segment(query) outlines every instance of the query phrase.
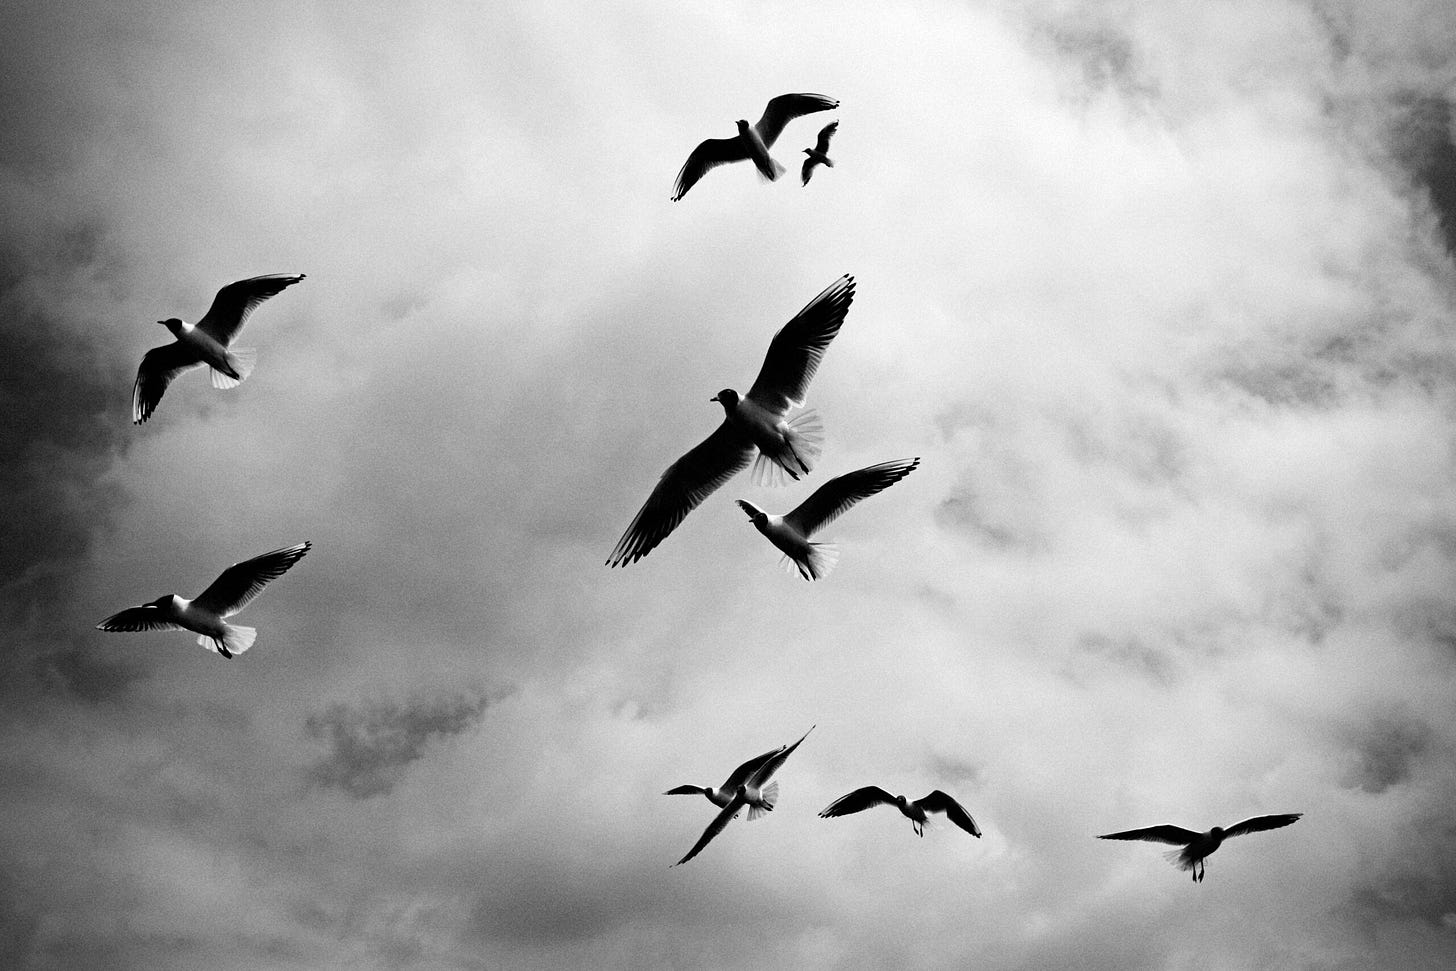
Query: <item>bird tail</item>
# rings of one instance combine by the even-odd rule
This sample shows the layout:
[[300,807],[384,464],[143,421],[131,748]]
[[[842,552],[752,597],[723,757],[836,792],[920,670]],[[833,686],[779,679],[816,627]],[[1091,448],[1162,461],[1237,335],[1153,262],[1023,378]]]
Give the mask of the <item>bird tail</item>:
[[801,473],[809,473],[822,452],[824,440],[824,428],[822,420],[815,409],[806,409],[787,422],[788,429],[787,446]]
[[754,821],[765,815],[774,808],[777,801],[779,788],[778,782],[774,781],[767,786],[761,789],[760,794],[767,808],[756,806],[751,806],[746,821]]
[[215,369],[210,370],[213,386],[219,389],[230,389],[237,386],[251,374],[256,364],[256,350],[252,348],[237,348],[229,351],[229,363],[237,373],[238,377],[233,377]]
[[1189,870],[1193,869],[1195,862],[1187,853],[1186,847],[1165,852],[1163,855],[1166,860],[1180,870]]
[[225,632],[221,640],[205,635],[199,637],[198,642],[201,646],[221,654],[234,656],[246,652],[256,640],[257,632],[255,628],[231,625],[227,625]]
[[810,581],[824,578],[834,569],[839,557],[839,549],[835,544],[811,543],[811,549],[806,561],[800,561],[786,555],[781,559],[780,564],[790,574],[797,574]]

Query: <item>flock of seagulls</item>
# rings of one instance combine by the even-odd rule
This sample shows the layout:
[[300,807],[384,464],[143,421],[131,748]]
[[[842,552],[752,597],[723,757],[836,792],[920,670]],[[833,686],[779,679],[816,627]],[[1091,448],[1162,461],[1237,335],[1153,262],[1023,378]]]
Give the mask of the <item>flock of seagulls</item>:
[[[774,486],[809,477],[823,451],[823,426],[816,411],[805,408],[808,387],[843,324],[855,295],[855,279],[846,274],[820,293],[774,335],[757,376],[745,395],[726,388],[711,397],[725,413],[718,427],[666,469],[606,561],[607,567],[627,566],[647,556],[701,503],[751,463],[755,483]],[[234,388],[251,374],[257,356],[233,343],[255,307],[305,278],[304,274],[277,273],[248,278],[221,287],[207,313],[194,325],[175,317],[159,321],[176,339],[144,354],[132,393],[132,421],[140,425],[151,417],[168,387],[182,373],[206,365],[215,388]],[[198,644],[230,660],[254,646],[257,630],[227,622],[311,550],[306,542],[271,551],[230,566],[193,600],[172,593],[110,615],[96,627],[109,632],[184,630],[198,634]],[[830,478],[790,512],[775,515],[744,499],[736,500],[755,528],[783,554],[784,567],[809,581],[824,579],[836,563],[837,547],[810,538],[855,504],[900,482],[920,465],[917,457],[883,462]],[[789,93],[770,99],[756,125],[739,119],[735,137],[706,139],[693,150],[678,174],[671,200],[680,200],[711,168],[749,160],[766,180],[778,180],[785,168],[768,154],[792,119],[840,107],[838,101],[819,94]],[[814,728],[792,744],[776,747],[738,766],[718,788],[680,784],[666,795],[702,795],[719,810],[695,844],[674,866],[692,861],[745,809],[751,822],[773,812],[778,800],[777,773]],[[1216,827],[1203,834],[1168,824],[1103,835],[1098,839],[1154,841],[1179,847],[1167,856],[1201,883],[1207,859],[1227,838],[1291,825],[1301,814],[1255,816],[1226,829]],[[916,801],[871,784],[842,795],[817,815],[833,819],[881,806],[895,806],[921,837],[931,815],[939,814],[976,839],[983,835],[978,823],[958,801],[938,788]],[[839,126],[836,119],[820,130],[814,147],[803,149],[802,184],[807,186],[817,166],[834,167],[827,150]]]

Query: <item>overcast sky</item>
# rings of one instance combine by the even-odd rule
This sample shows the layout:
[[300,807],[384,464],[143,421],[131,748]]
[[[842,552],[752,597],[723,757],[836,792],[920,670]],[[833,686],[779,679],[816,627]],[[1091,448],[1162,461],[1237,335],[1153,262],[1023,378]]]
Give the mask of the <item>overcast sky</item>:
[[[1456,960],[1456,339],[1455,9],[1443,1],[811,3],[106,3],[11,3],[0,31],[0,496],[0,965],[38,968],[971,967],[986,969],[1446,969]],[[813,478],[776,490],[733,479],[640,564],[609,571],[602,563],[665,467],[722,420],[712,393],[751,384],[773,331],[844,272],[857,276],[857,297],[809,392],[829,437]],[[272,271],[308,274],[253,315],[240,343],[259,348],[257,372],[234,391],[185,374],[144,427],[128,421],[134,371],[170,315],[196,321],[223,283]],[[230,663],[181,634],[104,634],[92,628],[109,613],[171,592],[193,596],[230,563],[306,539],[315,549],[243,614],[258,644]],[[830,475],[909,455],[922,467],[824,530],[843,552],[835,574],[813,585],[786,574],[732,499],[784,512]],[[681,203],[667,200],[686,153],[786,91],[824,92],[843,107],[792,123],[774,151],[791,175],[767,185],[745,164],[712,171]],[[818,725],[780,773],[781,804],[767,820],[733,823],[691,864],[671,870],[717,811],[703,799],[661,795],[680,782],[717,786],[738,763]],[[1293,827],[1228,843],[1196,886],[1148,844],[1097,842],[1094,834],[1166,822],[1197,829],[1285,811],[1307,814]],[[933,824],[921,840],[893,810],[820,821],[817,810],[866,783],[915,797],[944,788],[976,815],[985,838]],[[798,186],[798,153],[833,116],[835,167]]]

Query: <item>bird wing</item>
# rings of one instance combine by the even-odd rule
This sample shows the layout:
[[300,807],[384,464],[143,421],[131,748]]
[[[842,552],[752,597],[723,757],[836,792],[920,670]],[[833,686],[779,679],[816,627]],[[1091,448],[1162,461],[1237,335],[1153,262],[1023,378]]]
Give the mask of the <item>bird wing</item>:
[[950,821],[973,836],[980,838],[982,833],[972,816],[952,797],[940,790],[935,790],[916,802],[927,812],[944,813]]
[[742,138],[736,136],[726,139],[708,139],[700,143],[690,154],[678,174],[672,201],[680,200],[708,171],[720,165],[749,158],[749,151]]
[[1283,827],[1291,824],[1302,817],[1301,813],[1282,814],[1259,816],[1246,819],[1226,829],[1224,835],[1226,839],[1236,836]]
[[169,385],[180,374],[203,363],[197,353],[191,348],[180,343],[172,343],[151,349],[144,356],[137,373],[132,400],[133,421],[138,424],[143,423],[149,418]]
[[836,120],[823,127],[818,134],[815,150],[822,154],[827,154],[830,140],[837,131],[838,121]]
[[784,750],[785,746],[779,746],[743,763],[733,771],[724,783],[720,791],[734,791],[739,784],[747,784],[757,770],[765,763]]
[[880,492],[906,476],[918,466],[919,457],[882,463],[848,473],[830,480],[818,488],[809,498],[784,516],[784,520],[806,537],[836,518],[859,501]]
[[839,104],[837,100],[818,94],[792,93],[778,96],[768,102],[763,114],[754,127],[766,147],[771,147],[780,135],[789,121],[806,114],[838,108]]
[[606,562],[608,566],[628,565],[645,556],[680,524],[687,514],[731,477],[748,466],[756,447],[726,419],[713,433],[667,468],[658,483],[617,544]]
[[839,331],[854,296],[855,278],[846,274],[817,296],[774,335],[761,370],[746,396],[766,408],[782,413],[793,407],[802,405],[808,386],[829,344]]
[[1177,826],[1169,825],[1161,825],[1111,834],[1099,835],[1098,839],[1131,840],[1138,840],[1163,843],[1173,845],[1187,845],[1203,835]]
[[725,828],[728,823],[745,806],[745,800],[738,794],[727,804],[707,827],[697,842],[692,848],[675,866],[679,866],[687,862],[695,856]]
[[757,788],[762,788],[815,727],[810,728],[800,739],[791,745],[780,749],[758,767],[753,774],[749,784]]
[[237,613],[258,596],[266,584],[283,574],[309,551],[311,543],[306,542],[294,546],[278,549],[230,566],[205,590],[194,601],[195,606],[225,617]]
[[112,615],[96,625],[96,629],[111,632],[137,632],[163,630],[184,630],[184,628],[154,605],[142,605],[128,608]]
[[668,795],[679,794],[704,794],[704,789],[698,786],[689,784],[684,784],[673,788],[662,793]]
[[241,329],[252,310],[261,302],[305,278],[305,274],[267,274],[227,284],[218,291],[208,312],[197,324],[198,328],[224,346],[228,345]]
[[806,157],[801,169],[801,175],[802,185],[807,185],[810,180],[813,169],[818,163],[816,159],[812,157]]
[[894,804],[896,798],[886,791],[876,786],[867,786],[855,790],[837,799],[817,815],[823,818],[836,817],[860,812],[878,805]]

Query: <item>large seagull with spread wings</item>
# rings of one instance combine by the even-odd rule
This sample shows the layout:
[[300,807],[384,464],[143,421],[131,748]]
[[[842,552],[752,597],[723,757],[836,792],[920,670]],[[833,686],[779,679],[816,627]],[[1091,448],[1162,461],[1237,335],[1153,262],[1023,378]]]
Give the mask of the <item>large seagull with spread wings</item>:
[[113,632],[137,632],[157,630],[187,630],[200,634],[197,643],[229,659],[248,650],[256,640],[256,629],[227,623],[225,619],[239,612],[258,596],[267,584],[287,571],[310,550],[311,544],[307,542],[269,552],[229,567],[205,590],[192,600],[169,594],[149,603],[125,609],[107,618],[97,625],[98,630]]
[[771,99],[758,122],[752,126],[745,120],[737,120],[738,135],[725,139],[717,138],[704,140],[691,153],[678,174],[672,201],[680,200],[710,169],[723,164],[751,159],[762,176],[773,182],[786,170],[768,152],[789,122],[795,118],[811,113],[838,108],[839,101],[819,94],[805,93],[789,93]]
[[230,283],[218,291],[208,312],[195,326],[176,317],[158,321],[176,336],[175,342],[151,349],[144,356],[134,384],[132,415],[134,423],[143,423],[150,417],[171,382],[185,371],[205,365],[211,368],[213,386],[222,389],[235,387],[249,376],[257,357],[251,348],[230,347],[254,308],[263,301],[305,278],[305,274],[268,274]]
[[1121,840],[1137,840],[1163,843],[1181,847],[1165,854],[1166,858],[1180,869],[1192,871],[1192,881],[1201,882],[1205,874],[1204,859],[1216,851],[1227,838],[1288,826],[1300,818],[1301,813],[1258,816],[1246,819],[1226,829],[1215,826],[1206,833],[1199,833],[1174,825],[1162,825],[1097,836],[1098,839]]
[[773,482],[809,473],[822,448],[823,430],[816,412],[807,409],[789,420],[790,409],[802,407],[809,383],[831,341],[837,335],[854,296],[854,277],[845,275],[817,296],[774,336],[758,376],[745,397],[728,388],[711,398],[725,410],[725,419],[711,435],[669,466],[605,563],[610,566],[628,565],[650,553],[697,505],[757,457],[753,473],[759,481]]

